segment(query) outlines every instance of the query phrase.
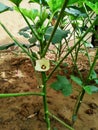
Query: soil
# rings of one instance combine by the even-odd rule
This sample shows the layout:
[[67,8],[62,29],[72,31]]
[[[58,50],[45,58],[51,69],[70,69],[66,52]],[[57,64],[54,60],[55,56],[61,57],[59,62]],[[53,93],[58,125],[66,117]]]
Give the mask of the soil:
[[[21,97],[0,98],[0,130],[47,130],[46,125],[44,118],[43,100],[42,97],[38,96],[29,96],[23,97],[25,96]],[[36,78],[30,59],[22,53],[6,50],[8,51],[1,51],[0,54],[0,93],[12,93],[33,92],[40,92],[41,88],[37,87],[39,86],[40,79],[40,75]],[[66,61],[69,65],[68,69],[63,66],[61,66],[61,68],[55,72],[51,79],[49,80],[47,88],[47,99],[49,110],[51,113],[55,115],[62,120],[70,125],[71,123],[71,118],[76,100],[79,93],[76,89],[80,90],[80,87],[76,85],[76,84],[72,82],[73,88],[73,92],[70,96],[66,97],[60,92],[58,91],[53,90],[50,86],[51,83],[56,80],[56,77],[58,74],[65,75],[69,78],[71,73],[71,70],[72,66],[70,56]],[[98,130],[98,93],[90,95],[86,94],[85,95],[79,111],[77,120],[74,126],[75,130]],[[79,67],[80,65],[80,71],[84,73],[82,73],[84,77],[86,76],[89,68],[87,59],[82,55],[84,54],[80,54],[79,56],[78,63]],[[62,125],[57,121],[51,117],[50,116],[52,130],[68,130],[67,128]],[[95,53],[95,49],[91,49],[90,52],[92,56],[92,58]],[[98,74],[98,63],[95,68],[95,70]],[[67,69],[69,73],[65,74],[64,72],[65,69]]]

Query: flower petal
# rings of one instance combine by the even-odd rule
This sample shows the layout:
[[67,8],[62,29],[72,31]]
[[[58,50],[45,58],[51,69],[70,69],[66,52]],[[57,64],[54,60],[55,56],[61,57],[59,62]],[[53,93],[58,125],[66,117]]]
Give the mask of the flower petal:
[[48,71],[50,67],[50,63],[49,60],[48,60],[44,58],[43,58],[39,60],[36,60],[36,64],[35,69],[36,71],[45,72],[43,71]]

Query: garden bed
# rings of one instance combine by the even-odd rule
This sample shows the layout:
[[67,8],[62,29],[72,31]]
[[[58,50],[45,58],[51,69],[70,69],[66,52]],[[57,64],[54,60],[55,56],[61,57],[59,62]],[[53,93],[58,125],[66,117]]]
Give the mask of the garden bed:
[[[44,111],[42,97],[34,96],[27,96],[25,97],[19,97],[1,98],[0,101],[0,130],[47,130],[46,125],[44,118]],[[41,90],[42,89],[38,87],[38,82],[40,79],[40,75],[36,78],[31,62],[28,57],[21,53],[22,54],[17,54],[10,51],[1,51],[0,54],[0,93],[13,93],[34,92],[40,92]],[[50,84],[54,81],[55,81],[57,74],[66,75],[63,71],[67,68],[62,66],[61,67],[61,68],[54,73],[54,74],[49,81],[47,91],[48,103],[50,112],[58,117],[70,125],[71,117],[73,110],[78,94],[79,86],[72,82],[73,88],[73,92],[70,96],[66,97],[64,96],[58,91],[53,90],[50,86]],[[91,95],[86,94],[81,105],[78,115],[78,118],[74,126],[75,130],[98,130],[98,121],[97,123],[98,115],[98,93]],[[86,76],[88,69],[88,62],[86,58],[83,54],[80,53],[78,63],[80,67],[80,70],[83,71],[84,78]],[[64,126],[51,117],[51,124],[52,130],[68,130]],[[67,75],[68,79],[70,77],[72,65],[71,64],[70,58],[69,57],[66,61],[69,65],[67,69],[68,71]],[[90,49],[89,53],[93,56],[95,52],[95,49]],[[97,64],[95,69],[98,74],[98,64]]]

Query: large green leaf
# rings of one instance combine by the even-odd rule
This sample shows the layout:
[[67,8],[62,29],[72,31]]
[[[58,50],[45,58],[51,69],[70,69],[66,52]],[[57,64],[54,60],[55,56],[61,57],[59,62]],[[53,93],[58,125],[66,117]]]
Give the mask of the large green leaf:
[[72,86],[68,79],[64,76],[62,76],[58,75],[57,77],[57,81],[51,84],[51,87],[56,90],[59,91],[61,91],[64,96],[69,96],[72,92]]
[[51,11],[54,12],[59,11],[57,10],[61,9],[62,6],[64,2],[64,0],[47,0],[47,2]]
[[0,13],[4,12],[5,11],[12,9],[11,8],[0,2]]
[[83,87],[85,91],[89,94],[97,93],[98,91],[98,87],[97,87],[93,85],[87,85]]
[[9,0],[17,6],[19,6],[19,4],[20,4],[22,0]]
[[[53,44],[58,43],[59,43],[63,40],[62,39],[67,37],[69,32],[71,31],[67,30],[62,30],[59,28],[58,27],[53,37],[52,42]],[[45,39],[48,40],[49,40],[49,39],[54,28],[55,27],[49,27],[46,31],[45,35]]]

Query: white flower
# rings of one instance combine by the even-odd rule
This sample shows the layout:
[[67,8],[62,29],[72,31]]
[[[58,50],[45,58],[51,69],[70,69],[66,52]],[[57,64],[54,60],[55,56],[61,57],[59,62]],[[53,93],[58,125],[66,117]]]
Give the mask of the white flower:
[[45,72],[43,71],[48,71],[50,67],[50,63],[49,60],[48,60],[44,58],[43,58],[39,60],[36,60],[36,64],[35,69],[36,71]]

